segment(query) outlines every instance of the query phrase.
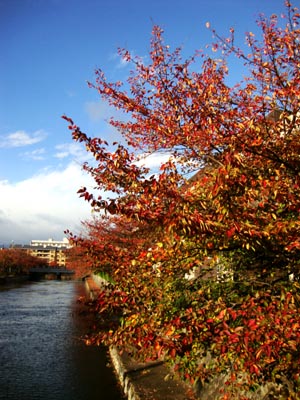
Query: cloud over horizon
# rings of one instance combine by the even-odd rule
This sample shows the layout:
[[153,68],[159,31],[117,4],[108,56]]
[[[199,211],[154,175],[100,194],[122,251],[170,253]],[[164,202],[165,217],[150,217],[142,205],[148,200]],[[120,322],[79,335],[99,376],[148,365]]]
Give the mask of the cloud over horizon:
[[[69,157],[71,155],[76,159],[63,167],[52,169],[44,169],[29,178],[12,183],[7,180],[0,181],[1,200],[0,217],[0,245],[13,243],[27,244],[33,239],[47,239],[51,237],[58,240],[64,238],[64,230],[68,229],[78,235],[82,229],[81,222],[92,218],[92,210],[89,203],[80,198],[77,192],[80,187],[85,186],[92,192],[95,185],[94,180],[81,169],[80,161],[87,159],[87,153],[83,147],[75,143],[56,145],[56,155],[57,159]],[[170,153],[156,153],[149,155],[140,155],[141,160],[136,163],[155,169],[168,160]]]
[[72,162],[64,169],[40,173],[22,181],[12,184],[6,180],[0,181],[1,199],[0,222],[0,244],[8,244],[12,242],[19,243],[28,243],[33,239],[47,239],[50,237],[57,239],[61,239],[64,235],[64,230],[68,229],[78,233],[81,228],[81,221],[91,218],[91,209],[90,205],[78,196],[77,191],[82,186],[93,186],[93,182],[91,178],[84,173],[78,164]]

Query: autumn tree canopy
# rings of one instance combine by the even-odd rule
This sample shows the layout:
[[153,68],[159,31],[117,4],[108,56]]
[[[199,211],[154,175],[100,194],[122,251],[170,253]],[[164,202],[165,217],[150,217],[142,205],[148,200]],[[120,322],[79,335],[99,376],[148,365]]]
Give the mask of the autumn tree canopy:
[[[215,42],[207,52],[197,51],[187,60],[182,60],[180,47],[172,51],[164,41],[162,28],[153,27],[150,52],[148,61],[133,55],[125,49],[119,49],[120,56],[133,67],[127,82],[109,82],[102,70],[96,70],[96,82],[88,84],[113,108],[120,109],[126,114],[124,119],[111,118],[110,122],[126,140],[127,146],[116,143],[110,144],[99,138],[87,135],[66,116],[74,140],[83,143],[95,159],[95,164],[84,164],[84,169],[93,176],[99,196],[82,187],[78,192],[95,210],[104,212],[108,216],[89,225],[90,237],[76,239],[77,243],[90,251],[98,266],[107,265],[114,282],[110,296],[105,292],[100,295],[97,305],[99,313],[106,316],[117,312],[120,318],[109,331],[96,333],[95,341],[118,344],[139,355],[172,359],[176,370],[188,379],[205,383],[212,373],[232,370],[231,382],[237,381],[238,371],[247,371],[252,378],[244,384],[249,388],[252,384],[283,375],[294,382],[293,390],[299,389],[299,363],[300,329],[298,283],[288,284],[288,277],[299,277],[300,227],[300,129],[300,35],[298,10],[286,1],[286,16],[259,17],[260,38],[250,32],[246,36],[247,49],[236,47],[234,29],[225,39],[212,30]],[[159,173],[151,175],[150,171],[136,162],[140,153],[166,152],[171,155],[169,161],[161,165]],[[228,62],[234,55],[243,64],[245,78],[233,86],[228,85]],[[220,263],[232,273],[229,282],[214,282]],[[208,366],[200,360],[209,353],[215,356],[216,364]],[[186,274],[195,268],[203,272],[192,280],[185,279]],[[293,326],[285,336],[282,329]]]
[[20,249],[9,248],[5,248],[0,250],[0,276],[12,276],[17,275],[28,274],[29,269],[38,266],[43,265],[44,261],[36,257],[29,254],[24,250]]

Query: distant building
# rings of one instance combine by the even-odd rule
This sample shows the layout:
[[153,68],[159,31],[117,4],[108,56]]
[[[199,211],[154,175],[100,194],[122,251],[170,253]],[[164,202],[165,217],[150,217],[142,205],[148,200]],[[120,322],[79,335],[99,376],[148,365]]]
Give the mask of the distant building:
[[66,250],[70,248],[71,246],[67,238],[65,238],[61,241],[56,241],[51,238],[47,240],[31,240],[30,246],[28,248],[30,254],[44,260],[49,265],[66,266],[67,257],[66,256]]
[[31,240],[30,245],[19,245],[15,244],[10,246],[12,248],[21,249],[25,251],[29,254],[38,258],[44,260],[45,264],[50,265],[64,267],[66,266],[67,258],[66,251],[72,247],[69,242],[67,238],[65,238],[61,241],[56,241],[51,238],[47,240]]
[[68,239],[64,237],[62,241],[55,241],[51,238],[47,239],[49,240],[31,240],[30,245],[32,247],[37,246],[42,247],[46,247],[65,248],[70,248],[71,246]]

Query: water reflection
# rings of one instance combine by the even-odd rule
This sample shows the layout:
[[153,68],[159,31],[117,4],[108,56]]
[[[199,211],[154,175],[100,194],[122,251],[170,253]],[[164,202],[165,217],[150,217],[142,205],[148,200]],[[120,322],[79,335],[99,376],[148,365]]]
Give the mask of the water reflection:
[[37,283],[33,282],[17,287],[0,290],[0,400],[87,400],[96,398],[100,400],[118,400],[122,398],[113,373],[106,365],[107,361],[105,350],[86,346],[77,338],[87,329],[84,317],[79,317],[75,309],[75,301],[78,296],[84,294],[84,288],[81,283],[71,282],[46,281]]

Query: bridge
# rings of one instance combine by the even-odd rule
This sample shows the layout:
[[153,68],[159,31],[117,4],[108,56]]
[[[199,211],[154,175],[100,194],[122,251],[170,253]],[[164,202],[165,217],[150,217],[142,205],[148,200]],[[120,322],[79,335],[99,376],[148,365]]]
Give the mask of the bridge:
[[31,279],[35,280],[35,279],[60,280],[67,280],[71,279],[75,272],[71,270],[67,270],[66,268],[48,267],[47,266],[43,267],[39,267],[31,268],[29,271],[29,275]]

